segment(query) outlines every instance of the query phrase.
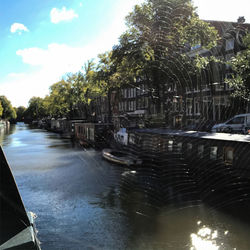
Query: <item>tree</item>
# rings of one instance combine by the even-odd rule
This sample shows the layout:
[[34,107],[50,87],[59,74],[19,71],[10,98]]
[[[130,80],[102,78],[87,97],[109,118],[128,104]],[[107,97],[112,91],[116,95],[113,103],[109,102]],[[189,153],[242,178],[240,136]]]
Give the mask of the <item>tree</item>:
[[4,96],[0,96],[0,102],[3,110],[2,111],[2,118],[7,120],[11,120],[16,118],[16,113],[13,107],[12,106],[10,101]]
[[16,109],[17,119],[16,117],[17,121],[23,121],[24,120],[26,108],[24,106],[20,106],[17,108]]
[[245,46],[245,49],[240,52],[242,53],[240,53],[231,59],[230,63],[232,67],[233,72],[232,77],[231,79],[225,79],[226,83],[233,87],[234,91],[232,94],[232,96],[246,103],[250,103],[250,35],[249,33],[244,37],[243,41]]
[[62,80],[58,82],[53,84],[50,88],[50,94],[46,99],[47,112],[53,117],[57,118],[62,117],[68,117],[70,110],[71,87],[70,83],[62,79]]
[[[29,101],[28,109],[24,110],[25,117],[28,119],[37,120],[37,119],[41,119],[46,116],[46,110],[44,105],[44,101],[43,98],[39,97],[32,97]],[[23,110],[22,106],[20,109],[20,112],[24,111]]]
[[141,5],[136,5],[133,11],[128,15],[127,20],[128,29],[120,38],[119,44],[114,47],[113,56],[118,68],[124,66],[131,75],[140,75],[147,80],[150,86],[152,101],[155,102],[158,112],[162,101],[160,93],[164,91],[164,84],[176,83],[178,89],[183,90],[187,85],[192,84],[192,74],[196,74],[199,70],[196,63],[187,56],[186,52],[191,46],[199,44],[206,48],[211,48],[216,44],[218,37],[217,31],[206,22],[199,19],[194,8],[189,0],[148,0]]
[[3,108],[1,104],[1,101],[0,104],[0,118],[2,116],[3,112]]
[[70,109],[70,116],[73,117],[77,116],[84,117],[89,116],[89,107],[91,100],[98,96],[102,95],[103,91],[104,91],[103,86],[100,86],[97,80],[96,75],[96,67],[92,60],[89,60],[84,66],[82,71],[75,73],[68,74],[66,81],[71,85],[69,101]]

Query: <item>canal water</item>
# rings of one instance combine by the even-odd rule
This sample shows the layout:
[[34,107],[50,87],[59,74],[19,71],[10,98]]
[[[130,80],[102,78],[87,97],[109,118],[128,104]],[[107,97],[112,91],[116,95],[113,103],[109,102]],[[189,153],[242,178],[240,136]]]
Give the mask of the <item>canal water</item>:
[[[0,142],[13,172],[26,209],[36,214],[36,225],[42,250],[110,249],[171,249],[176,250],[187,249],[198,250],[229,249],[250,250],[250,212],[241,200],[234,199],[225,206],[223,194],[214,202],[205,202],[200,193],[200,188],[189,173],[186,164],[176,162],[176,170],[171,172],[161,171],[149,166],[136,169],[129,169],[108,163],[102,159],[100,151],[80,148],[70,140],[62,139],[59,135],[39,129],[31,129],[27,125],[20,123],[0,132]],[[186,173],[184,177],[177,169]]]

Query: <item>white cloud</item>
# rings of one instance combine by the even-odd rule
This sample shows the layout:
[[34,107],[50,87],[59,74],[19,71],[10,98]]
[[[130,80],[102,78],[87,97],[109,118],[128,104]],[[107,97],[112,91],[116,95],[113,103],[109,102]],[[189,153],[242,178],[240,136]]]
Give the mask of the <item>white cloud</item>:
[[91,56],[91,52],[85,47],[80,48],[71,47],[67,45],[63,44],[51,43],[53,44],[49,44],[47,49],[42,49],[37,47],[20,50],[16,52],[17,55],[22,57],[23,62],[32,66],[39,66],[43,69],[49,69],[62,74],[66,72],[72,71],[76,71],[80,69],[86,59]]
[[66,7],[63,7],[61,10],[56,8],[53,8],[50,13],[51,21],[51,22],[56,24],[62,21],[68,21],[74,18],[78,18],[78,15],[73,11],[75,10],[69,9],[71,10],[66,10]]
[[[49,92],[48,87],[48,85],[43,81],[48,81],[52,80],[53,82],[53,79],[49,79],[50,76],[43,75],[41,70],[41,72],[37,72],[32,74],[17,74],[15,72],[13,76],[8,76],[4,82],[0,84],[0,93],[4,95],[11,101],[12,105],[16,107],[21,106],[27,106],[28,104],[29,99],[34,96],[39,96],[44,97]],[[16,75],[14,78],[15,73]]]
[[23,49],[16,51],[16,54],[21,57],[23,63],[30,65],[30,73],[12,73],[7,76],[6,79],[0,82],[0,93],[5,95],[12,103],[15,107],[22,105],[27,106],[29,99],[33,96],[38,96],[43,97],[49,93],[49,87],[54,83],[60,80],[62,76],[69,72],[76,72],[81,69],[86,61],[92,58],[96,58],[97,55],[111,49],[113,45],[118,42],[118,38],[125,29],[124,18],[131,9],[134,3],[139,2],[135,0],[131,1],[123,1],[122,5],[115,13],[112,24],[95,38],[95,40],[90,42],[89,45],[82,47],[73,47],[63,44],[52,43],[45,49],[37,47]]
[[12,24],[10,29],[11,33],[15,33],[18,32],[18,34],[21,34],[22,31],[26,31],[27,33],[29,31],[27,27],[24,25],[20,23],[14,23]]
[[30,98],[34,96],[44,97],[45,95],[49,93],[49,87],[54,83],[60,80],[62,76],[69,72],[75,72],[79,71],[87,60],[97,55],[98,54],[93,55],[93,51],[96,53],[101,53],[102,51],[101,47],[95,49],[95,48],[91,46],[74,48],[64,44],[55,44],[49,44],[47,49],[37,48],[28,48],[21,50],[19,50],[15,53],[22,58],[23,63],[30,65],[31,69],[30,73],[10,73],[0,84],[0,93],[6,96],[12,103],[12,105],[17,107],[22,105],[27,106]]

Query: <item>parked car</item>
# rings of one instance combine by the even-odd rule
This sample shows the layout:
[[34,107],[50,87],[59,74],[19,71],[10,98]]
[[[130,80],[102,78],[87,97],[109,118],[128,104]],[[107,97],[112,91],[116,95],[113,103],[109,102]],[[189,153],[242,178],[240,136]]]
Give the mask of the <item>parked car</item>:
[[220,132],[233,133],[231,132],[239,133],[248,134],[250,130],[250,113],[246,113],[248,114],[240,114],[235,116],[224,123],[217,124],[212,127],[212,132]]

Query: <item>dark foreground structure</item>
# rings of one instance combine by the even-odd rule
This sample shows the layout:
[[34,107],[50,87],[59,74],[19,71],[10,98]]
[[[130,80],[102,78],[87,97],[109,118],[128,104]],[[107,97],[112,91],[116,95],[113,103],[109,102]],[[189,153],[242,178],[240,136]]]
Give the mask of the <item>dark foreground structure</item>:
[[31,212],[27,213],[24,206],[10,168],[7,162],[1,147],[0,148],[0,249],[11,249],[15,250],[22,249],[28,250],[31,249],[38,250],[40,249],[39,242],[36,236],[36,232],[35,227],[33,221],[33,217]]

